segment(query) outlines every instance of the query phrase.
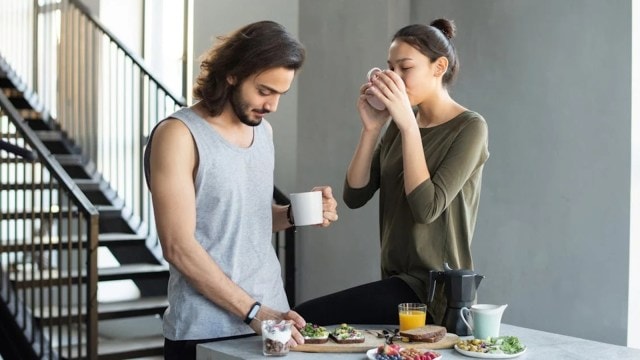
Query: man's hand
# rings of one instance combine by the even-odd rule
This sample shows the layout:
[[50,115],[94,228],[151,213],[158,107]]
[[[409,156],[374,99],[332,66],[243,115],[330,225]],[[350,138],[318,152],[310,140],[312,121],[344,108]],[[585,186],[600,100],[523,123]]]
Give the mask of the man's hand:
[[323,223],[318,225],[323,227],[327,227],[333,222],[338,221],[337,206],[337,202],[333,196],[331,186],[316,186],[311,191],[322,191],[323,211]]
[[250,325],[251,327],[257,334],[261,334],[261,321],[266,320],[273,320],[280,321],[285,320],[291,322],[293,326],[291,327],[292,333],[292,338],[290,342],[290,346],[295,346],[299,344],[304,344],[304,337],[300,334],[299,329],[303,328],[306,324],[306,321],[296,312],[291,310],[285,313],[277,311],[271,308],[262,305],[258,313]]

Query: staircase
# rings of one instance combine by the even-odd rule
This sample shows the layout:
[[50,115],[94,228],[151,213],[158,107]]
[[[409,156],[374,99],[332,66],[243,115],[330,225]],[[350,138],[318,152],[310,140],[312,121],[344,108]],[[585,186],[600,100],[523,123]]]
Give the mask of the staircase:
[[[168,305],[166,291],[169,273],[168,268],[147,246],[147,233],[141,231],[140,222],[128,215],[123,201],[95,169],[94,165],[52,119],[46,119],[45,114],[35,109],[27,95],[18,89],[5,72],[0,72],[0,90],[52,156],[70,177],[77,187],[95,207],[99,214],[97,240],[102,252],[111,256],[98,256],[97,268],[98,294],[97,309],[98,333],[97,354],[99,359],[122,359],[158,355],[162,355],[163,337],[160,317]],[[42,230],[56,232],[55,215],[52,223],[39,223],[34,236],[6,237],[4,232],[0,240],[0,252],[9,260],[5,272],[15,296],[28,304],[24,312],[31,314],[35,328],[42,332],[39,336],[50,340],[41,347],[50,346],[49,355],[65,359],[87,357],[84,345],[86,339],[77,337],[77,327],[84,328],[87,318],[87,309],[72,299],[80,286],[81,279],[87,277],[86,271],[73,266],[66,268],[60,264],[42,264],[54,262],[55,257],[71,259],[83,246],[76,235],[66,236],[41,235]],[[19,188],[24,192],[31,192],[42,187],[36,182],[5,182],[3,178],[1,199],[11,198],[11,191]],[[27,207],[21,211],[9,211],[3,207],[2,218],[4,224],[31,217],[35,212]],[[25,247],[46,248],[52,245],[71,254],[53,255],[54,259],[38,259],[36,254],[42,254],[48,251],[24,252]],[[136,293],[133,298],[100,301],[101,297],[114,298],[102,293],[103,288],[118,292],[129,289]],[[37,269],[42,271],[12,271],[12,266]],[[116,280],[128,280],[131,284],[117,285]],[[50,285],[71,284],[67,289]],[[3,133],[2,138],[10,138],[16,134]],[[32,255],[30,259],[22,259],[27,253]],[[102,258],[108,259],[106,266],[101,263]],[[59,296],[61,301],[51,301]]]

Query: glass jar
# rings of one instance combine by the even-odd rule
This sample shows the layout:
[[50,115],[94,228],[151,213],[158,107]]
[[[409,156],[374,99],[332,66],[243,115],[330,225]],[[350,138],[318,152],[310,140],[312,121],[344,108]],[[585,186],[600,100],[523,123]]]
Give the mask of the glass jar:
[[291,322],[283,320],[282,321],[270,320],[264,320],[261,324],[263,347],[263,354],[266,356],[286,356],[289,352],[289,342],[291,338]]

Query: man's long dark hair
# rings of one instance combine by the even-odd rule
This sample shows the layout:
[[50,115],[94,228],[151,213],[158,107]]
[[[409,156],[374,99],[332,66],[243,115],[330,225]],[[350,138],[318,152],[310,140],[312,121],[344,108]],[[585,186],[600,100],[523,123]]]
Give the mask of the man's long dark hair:
[[232,93],[232,87],[226,79],[230,76],[236,79],[235,85],[239,85],[245,79],[250,76],[272,68],[282,67],[296,71],[302,66],[305,58],[305,48],[281,25],[272,21],[259,21],[245,26],[227,36],[218,37],[219,42],[205,54],[200,66],[201,70],[193,90],[194,98],[202,101],[211,116],[217,116],[222,112],[224,105]]

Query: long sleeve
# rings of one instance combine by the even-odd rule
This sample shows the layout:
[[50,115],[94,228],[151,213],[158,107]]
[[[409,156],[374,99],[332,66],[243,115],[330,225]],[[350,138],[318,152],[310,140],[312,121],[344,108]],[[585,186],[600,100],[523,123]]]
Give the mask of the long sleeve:
[[343,187],[343,200],[348,207],[352,209],[358,208],[364,206],[373,196],[380,186],[380,144],[378,144],[374,152],[372,160],[369,179],[369,183],[365,186],[361,188],[354,188],[350,187],[346,178]]
[[[483,167],[489,156],[488,145],[488,127],[481,115],[472,111],[466,111],[450,121],[435,127],[420,129],[423,149],[431,177],[407,195],[404,189],[402,137],[393,121],[383,137],[377,158],[380,207],[381,270],[384,278],[395,276],[402,278],[413,289],[423,302],[427,301],[428,276],[430,270],[442,270],[444,261],[456,268],[473,269],[471,244],[478,212]],[[446,301],[441,293],[437,293],[429,311],[439,321],[444,313]]]
[[[444,156],[444,158],[437,168],[430,169],[431,177],[422,183],[407,196],[407,200],[415,221],[419,223],[431,223],[440,216],[447,209],[451,202],[461,191],[463,187],[475,172],[482,166],[489,156],[487,148],[488,134],[486,123],[479,119],[472,119],[463,127]],[[430,154],[426,153],[427,160]]]

